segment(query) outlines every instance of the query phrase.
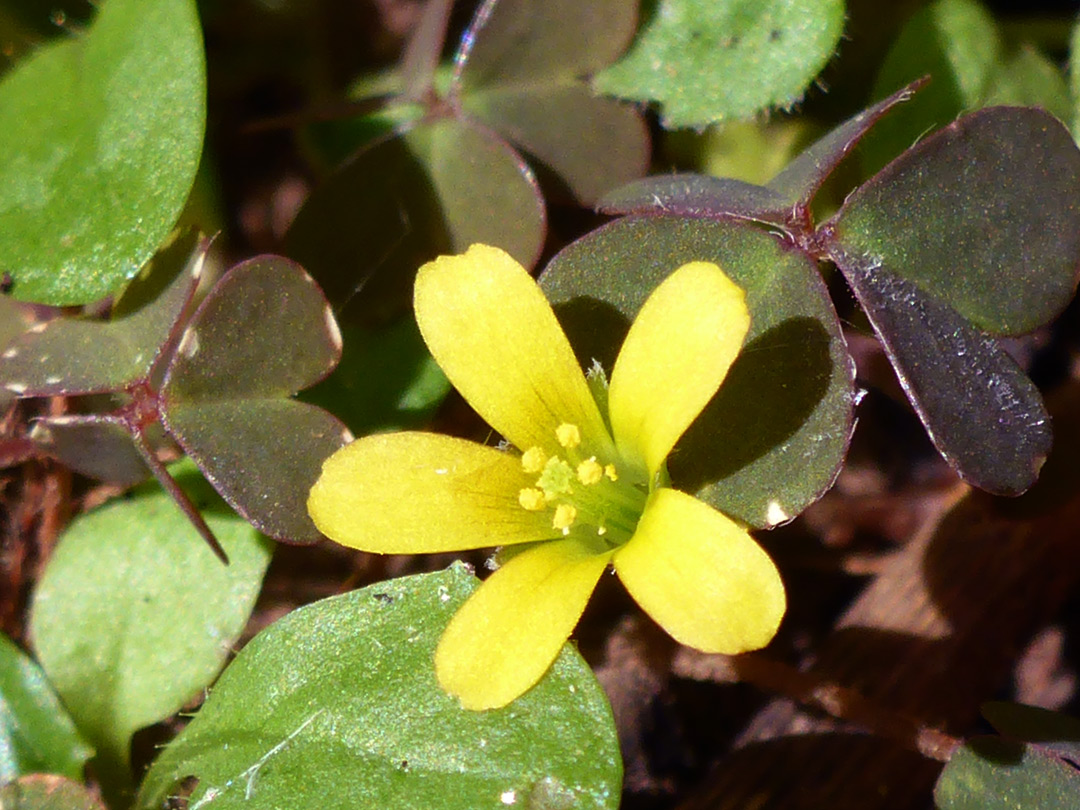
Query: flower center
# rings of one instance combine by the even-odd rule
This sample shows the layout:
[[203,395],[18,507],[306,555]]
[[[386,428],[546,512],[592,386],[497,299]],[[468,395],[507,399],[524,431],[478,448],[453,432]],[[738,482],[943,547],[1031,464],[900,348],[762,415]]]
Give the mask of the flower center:
[[555,431],[557,442],[562,451],[550,457],[540,446],[529,447],[522,455],[521,461],[524,472],[538,475],[534,486],[520,489],[519,502],[524,509],[531,511],[552,511],[552,527],[569,536],[571,529],[585,528],[602,537],[614,547],[627,542],[633,534],[647,500],[647,488],[644,483],[621,478],[615,462],[582,455],[580,429],[575,425],[563,422]]

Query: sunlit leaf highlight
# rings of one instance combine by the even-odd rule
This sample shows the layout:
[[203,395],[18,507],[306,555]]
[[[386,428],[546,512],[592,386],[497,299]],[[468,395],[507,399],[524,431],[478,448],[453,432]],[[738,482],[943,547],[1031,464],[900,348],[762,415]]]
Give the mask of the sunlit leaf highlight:
[[202,34],[194,0],[108,0],[84,34],[43,44],[0,81],[0,258],[0,268],[12,274],[14,297],[57,305],[86,303],[116,292],[150,258],[174,224],[189,193],[200,158],[205,120],[205,71]]
[[136,492],[134,498],[114,501],[75,520],[61,538],[34,593],[30,624],[33,647],[41,665],[83,733],[99,752],[94,764],[108,791],[130,788],[129,745],[133,732],[173,714],[211,682],[250,615],[273,546],[244,522],[227,511],[206,484],[189,468],[173,471],[200,508],[231,559],[226,567],[205,546],[195,541],[194,530],[165,493],[152,484]]
[[211,802],[220,810],[384,806],[406,810],[500,808],[511,806],[613,810],[619,803],[622,768],[609,706],[591,672],[571,646],[564,648],[552,670],[532,691],[504,710],[468,712],[436,685],[432,654],[447,621],[478,583],[460,564],[445,571],[391,580],[298,609],[253,639],[224,673],[198,715],[158,759],[147,776],[136,806],[156,809],[185,776],[198,778],[190,806]]

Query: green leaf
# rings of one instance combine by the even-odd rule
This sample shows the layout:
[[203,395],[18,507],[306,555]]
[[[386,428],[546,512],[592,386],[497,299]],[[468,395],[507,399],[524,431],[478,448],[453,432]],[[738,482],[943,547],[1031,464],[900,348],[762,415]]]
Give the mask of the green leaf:
[[224,567],[207,546],[199,542],[185,516],[155,484],[138,489],[132,498],[114,501],[75,520],[62,536],[34,593],[30,621],[31,636],[38,660],[74,717],[77,726],[98,751],[94,769],[112,792],[123,791],[131,781],[128,765],[131,735],[138,729],[172,715],[212,681],[248,619],[273,546],[225,508],[188,464],[177,476],[199,506],[232,562]]
[[508,806],[555,808],[616,808],[620,797],[621,765],[610,708],[592,673],[569,644],[539,684],[507,708],[484,712],[468,712],[436,686],[432,654],[446,623],[478,582],[459,563],[444,571],[396,579],[300,608],[255,637],[225,671],[197,716],[156,761],[146,777],[137,805],[157,809],[187,776],[200,780],[190,799],[192,808],[212,801],[216,809],[388,807],[403,810],[504,808]]
[[518,155],[503,141],[485,129],[459,121],[445,119],[417,126],[363,150],[311,194],[286,236],[289,254],[304,265],[324,290],[343,324],[361,321],[374,326],[398,318],[411,307],[412,285],[419,266],[443,253],[460,253],[476,241],[500,246],[526,266],[531,266],[539,255],[545,233],[545,212],[534,177]]
[[541,4],[522,0],[489,0],[479,9],[458,53],[459,83],[450,93],[460,93],[462,108],[514,142],[550,173],[555,189],[562,188],[579,204],[591,205],[605,192],[643,174],[649,162],[649,137],[641,114],[631,106],[595,96],[582,78],[609,64],[627,47],[636,27],[636,4],[619,0],[550,0]]
[[833,306],[812,260],[788,249],[769,233],[741,222],[654,216],[626,217],[591,233],[561,251],[541,274],[541,286],[550,298],[583,366],[589,367],[595,357],[609,371],[631,321],[652,290],[681,264],[697,260],[714,261],[746,291],[752,321],[745,345],[717,395],[682,438],[667,462],[674,485],[697,495],[725,513],[760,528],[792,519],[831,485],[843,460],[853,424],[853,369]]
[[899,34],[881,66],[873,92],[873,98],[881,98],[927,74],[933,79],[912,102],[877,126],[862,150],[863,164],[868,174],[874,173],[929,131],[948,124],[962,112],[979,106],[1004,49],[1000,32],[993,17],[978,0],[935,0],[912,15]]
[[106,810],[93,793],[82,785],[59,776],[44,774],[34,774],[25,776],[0,788],[0,808],[7,810]]
[[352,437],[341,422],[328,412],[287,398],[327,376],[341,355],[341,336],[327,301],[314,281],[296,264],[280,256],[262,256],[234,266],[203,301],[185,329],[168,368],[161,391],[163,424],[227,501],[259,530],[275,538],[311,543],[321,537],[306,511],[307,492],[318,476],[323,461]]
[[823,226],[845,253],[885,267],[948,304],[982,330],[995,334],[1021,334],[1046,323],[1062,311],[1074,294],[1080,262],[1080,206],[1075,205],[1080,186],[1080,153],[1067,130],[1055,118],[1038,109],[997,107],[973,112],[918,143],[849,196],[831,224]]
[[116,292],[156,250],[176,221],[194,179],[201,151],[205,116],[205,72],[201,33],[194,0],[108,0],[85,35],[48,43],[22,62],[0,84],[0,264],[14,278],[14,297],[58,305],[86,303]]
[[302,394],[302,399],[325,408],[341,418],[355,435],[365,435],[372,432],[416,428],[428,422],[434,411],[453,388],[428,351],[414,319],[406,317],[382,329],[374,330],[355,327],[344,327],[344,347],[341,361],[330,377]]
[[118,302],[117,317],[109,322],[61,316],[35,326],[14,341],[0,356],[0,385],[22,396],[46,396],[80,394],[121,390],[131,383],[145,378],[167,347],[169,335],[193,299],[210,243],[192,230],[162,250],[148,267],[145,278],[134,281],[131,292]]
[[1062,72],[1056,64],[1032,46],[1023,46],[1010,58],[996,64],[981,102],[986,106],[997,105],[1036,106],[1042,108],[1062,121],[1069,121],[1072,113],[1072,101],[1066,80]]
[[80,736],[39,667],[4,635],[0,634],[0,785],[22,775],[37,772],[57,773],[75,779],[81,779],[83,766],[93,751]]
[[1080,773],[1072,766],[1034,746],[991,738],[976,738],[955,751],[942,772],[934,791],[935,803],[940,810],[1015,810],[1019,808],[1037,808],[1041,810],[1069,810],[1075,808],[1080,791]]
[[625,58],[596,76],[595,84],[601,91],[629,99],[660,102],[666,128],[700,126],[732,118],[747,119],[770,107],[792,107],[832,56],[842,34],[845,11],[843,0],[659,0],[659,5],[643,26]]

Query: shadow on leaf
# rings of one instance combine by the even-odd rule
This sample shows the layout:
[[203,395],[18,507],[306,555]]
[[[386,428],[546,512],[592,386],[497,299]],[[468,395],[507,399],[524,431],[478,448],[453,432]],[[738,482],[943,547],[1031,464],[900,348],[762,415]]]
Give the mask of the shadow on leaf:
[[670,473],[677,485],[691,492],[722,479],[771,451],[797,432],[827,393],[831,377],[830,337],[817,320],[801,317],[783,321],[752,340],[743,349],[717,394],[684,435],[669,460]]
[[393,136],[362,150],[310,196],[287,235],[288,253],[308,270],[325,292],[343,324],[382,324],[408,310],[416,269],[435,256],[451,250],[451,238],[443,207],[428,168],[406,138]]
[[[797,433],[827,393],[832,374],[829,336],[819,322],[805,316],[783,321],[750,341],[742,350],[714,398],[685,433],[669,460],[670,473],[678,486],[692,492],[729,475],[766,454]],[[598,360],[609,375],[630,323],[612,304],[581,295],[554,308],[583,368]]]

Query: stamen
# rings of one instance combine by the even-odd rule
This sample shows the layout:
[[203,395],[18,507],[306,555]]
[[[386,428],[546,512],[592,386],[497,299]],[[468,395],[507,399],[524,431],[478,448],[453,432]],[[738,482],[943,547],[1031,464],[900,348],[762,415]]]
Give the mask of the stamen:
[[538,511],[544,508],[546,504],[546,500],[542,491],[537,488],[522,488],[519,493],[519,502],[522,507],[529,511]]
[[538,446],[533,446],[525,451],[521,460],[523,471],[528,474],[533,474],[541,472],[547,462],[547,457],[543,450]]
[[558,505],[555,510],[553,518],[553,528],[561,530],[564,535],[569,535],[569,530],[577,516],[577,509],[572,505],[563,503]]
[[594,485],[600,482],[603,476],[604,469],[596,460],[594,456],[581,462],[578,466],[576,472],[577,478],[580,483],[587,485]]
[[556,430],[556,436],[559,443],[564,448],[571,449],[580,445],[581,441],[581,436],[579,426],[569,423],[561,423]]
[[520,458],[523,472],[536,482],[519,490],[518,498],[520,506],[527,511],[550,513],[553,528],[567,537],[575,525],[582,531],[593,531],[613,548],[630,540],[644,508],[647,494],[637,483],[632,470],[629,478],[621,482],[615,464],[600,462],[595,455],[583,459],[584,453],[576,449],[582,445],[582,435],[578,425],[564,421],[554,431],[560,446],[567,451],[549,455],[542,446],[526,447]]

